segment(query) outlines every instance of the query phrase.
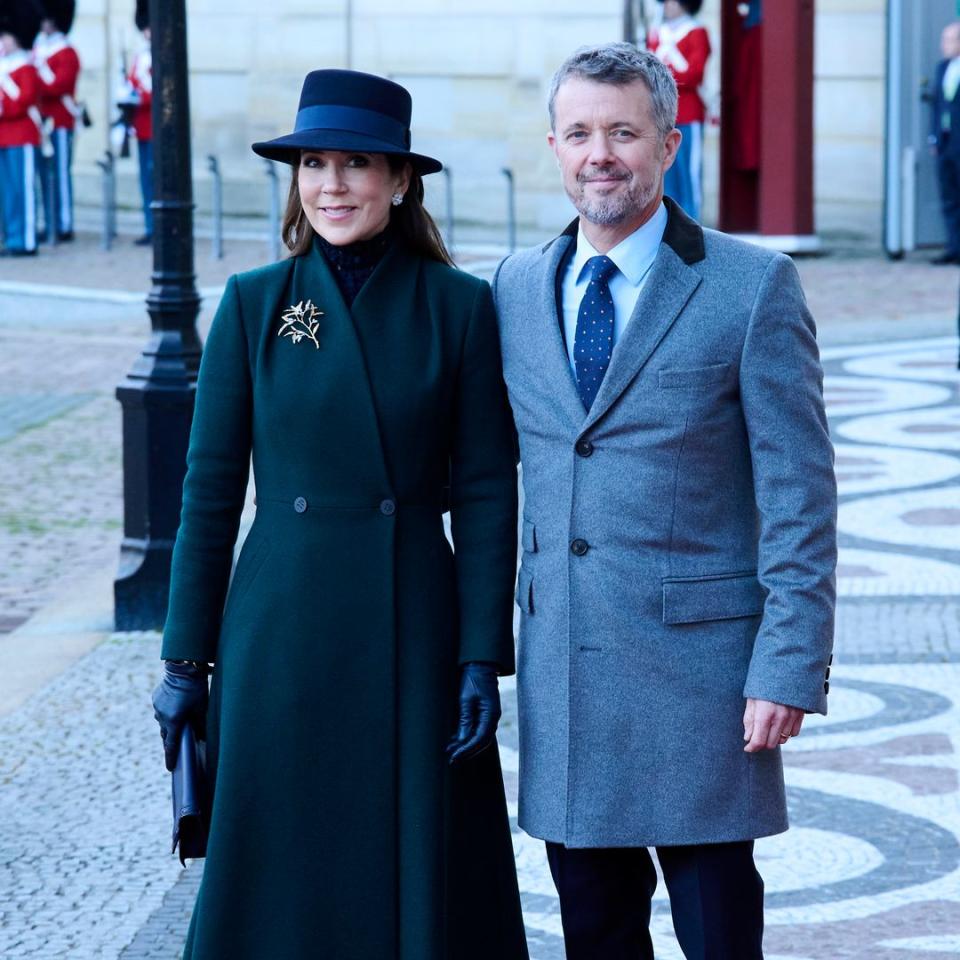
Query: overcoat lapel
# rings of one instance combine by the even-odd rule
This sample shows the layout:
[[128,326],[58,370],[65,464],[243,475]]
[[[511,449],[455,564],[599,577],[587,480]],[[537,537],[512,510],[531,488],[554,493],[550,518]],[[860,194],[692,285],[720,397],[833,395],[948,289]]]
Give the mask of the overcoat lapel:
[[557,293],[557,284],[563,279],[558,277],[558,271],[574,238],[565,232],[545,248],[540,268],[539,293],[537,301],[541,306],[536,321],[538,327],[534,343],[543,344],[542,371],[544,379],[557,385],[558,397],[561,407],[576,428],[580,428],[586,414],[569,361],[569,357],[563,337],[561,307]]
[[[318,333],[320,348],[336,358],[335,371],[343,396],[350,397],[352,423],[356,430],[355,438],[368,451],[364,463],[364,477],[380,490],[391,489],[390,478],[366,362],[352,318],[326,260],[315,247],[307,256],[297,258],[292,279],[292,303],[310,300],[324,312]],[[389,252],[374,273],[379,273],[389,256]]]
[[700,282],[700,275],[685,263],[665,241],[661,246],[649,276],[621,339],[614,348],[608,370],[582,428],[586,430],[600,419],[637,376],[685,306]]

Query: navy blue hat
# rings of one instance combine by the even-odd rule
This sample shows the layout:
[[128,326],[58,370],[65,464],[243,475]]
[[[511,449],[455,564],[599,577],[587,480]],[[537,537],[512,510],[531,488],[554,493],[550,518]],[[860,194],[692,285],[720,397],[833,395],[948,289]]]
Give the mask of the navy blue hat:
[[437,160],[410,151],[410,127],[412,100],[407,90],[398,84],[381,77],[351,70],[326,69],[309,72],[304,81],[293,133],[272,140],[254,143],[251,148],[261,157],[296,164],[302,150],[333,150],[388,154],[405,157],[419,174],[439,172],[443,165]]

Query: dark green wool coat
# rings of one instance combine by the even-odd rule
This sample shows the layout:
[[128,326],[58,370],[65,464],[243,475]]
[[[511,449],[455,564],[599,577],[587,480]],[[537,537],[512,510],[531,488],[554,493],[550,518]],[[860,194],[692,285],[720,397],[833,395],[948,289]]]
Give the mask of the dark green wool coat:
[[[210,332],[201,368],[162,656],[215,662],[208,719],[208,747],[216,778],[208,857],[184,955],[187,960],[518,960],[527,957],[498,751],[491,749],[451,770],[442,749],[456,727],[459,663],[479,659],[513,672],[512,587],[515,565],[516,475],[491,293],[486,283],[393,246],[347,311],[325,260],[318,251],[231,278]],[[258,510],[228,590],[228,581],[252,451]],[[283,326],[286,309],[310,300],[319,311],[316,329]],[[449,482],[454,553],[443,534],[440,493]]]

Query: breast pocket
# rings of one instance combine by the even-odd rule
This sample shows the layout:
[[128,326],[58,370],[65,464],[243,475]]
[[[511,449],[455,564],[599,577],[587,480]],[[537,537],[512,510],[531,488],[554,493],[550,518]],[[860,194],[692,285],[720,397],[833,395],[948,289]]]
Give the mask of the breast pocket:
[[662,583],[663,597],[663,623],[668,624],[679,624],[739,618],[760,615],[763,611],[766,593],[754,572],[725,574],[691,578],[664,578]]
[[662,369],[658,371],[658,381],[661,389],[689,389],[706,388],[725,383],[731,374],[732,364],[728,363],[716,363],[710,365],[686,368]]

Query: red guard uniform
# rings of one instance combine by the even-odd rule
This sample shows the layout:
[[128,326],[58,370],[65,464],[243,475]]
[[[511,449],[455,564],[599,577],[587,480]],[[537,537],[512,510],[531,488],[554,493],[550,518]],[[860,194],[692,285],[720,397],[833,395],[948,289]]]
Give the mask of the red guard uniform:
[[152,60],[150,48],[148,46],[136,54],[132,62],[128,76],[129,83],[140,99],[134,113],[133,124],[137,140],[143,142],[152,140],[152,119],[151,115],[152,93]]
[[153,161],[152,132],[152,58],[150,46],[148,44],[134,56],[128,76],[129,84],[139,96],[139,103],[134,112],[133,125],[138,144],[138,156],[145,225],[145,233],[142,241],[151,238],[153,231],[153,219],[151,207],[153,191],[152,177]]
[[677,125],[684,137],[674,164],[667,172],[665,179],[665,192],[695,219],[699,219],[702,200],[702,150],[703,128],[706,110],[699,92],[711,48],[708,31],[690,15],[664,21],[648,37],[648,47],[671,71],[677,83],[679,95]]
[[37,148],[40,143],[39,80],[36,71],[26,51],[18,50],[0,58],[0,193],[2,200],[6,253],[31,253],[36,251],[36,224],[35,189]]
[[36,121],[40,87],[37,73],[26,51],[17,51],[0,59],[0,148],[27,146],[37,147],[40,143],[40,131]]
[[699,88],[703,82],[706,63],[711,53],[711,46],[707,30],[691,17],[684,17],[674,21],[664,21],[657,30],[651,33],[648,46],[671,71],[677,83],[679,98],[677,122],[678,126],[696,122],[702,123],[705,118],[705,107],[699,93]]
[[46,37],[41,34],[34,46],[34,59],[40,81],[40,109],[44,118],[52,118],[54,129],[75,129],[76,89],[80,68],[80,62],[76,51],[63,34],[56,33]]
[[34,59],[40,83],[40,110],[50,134],[51,153],[44,151],[40,159],[41,183],[47,236],[55,229],[60,240],[73,238],[73,198],[71,169],[72,165],[73,135],[79,110],[75,99],[80,63],[77,53],[64,34],[57,32],[48,35],[41,33],[34,44]]

